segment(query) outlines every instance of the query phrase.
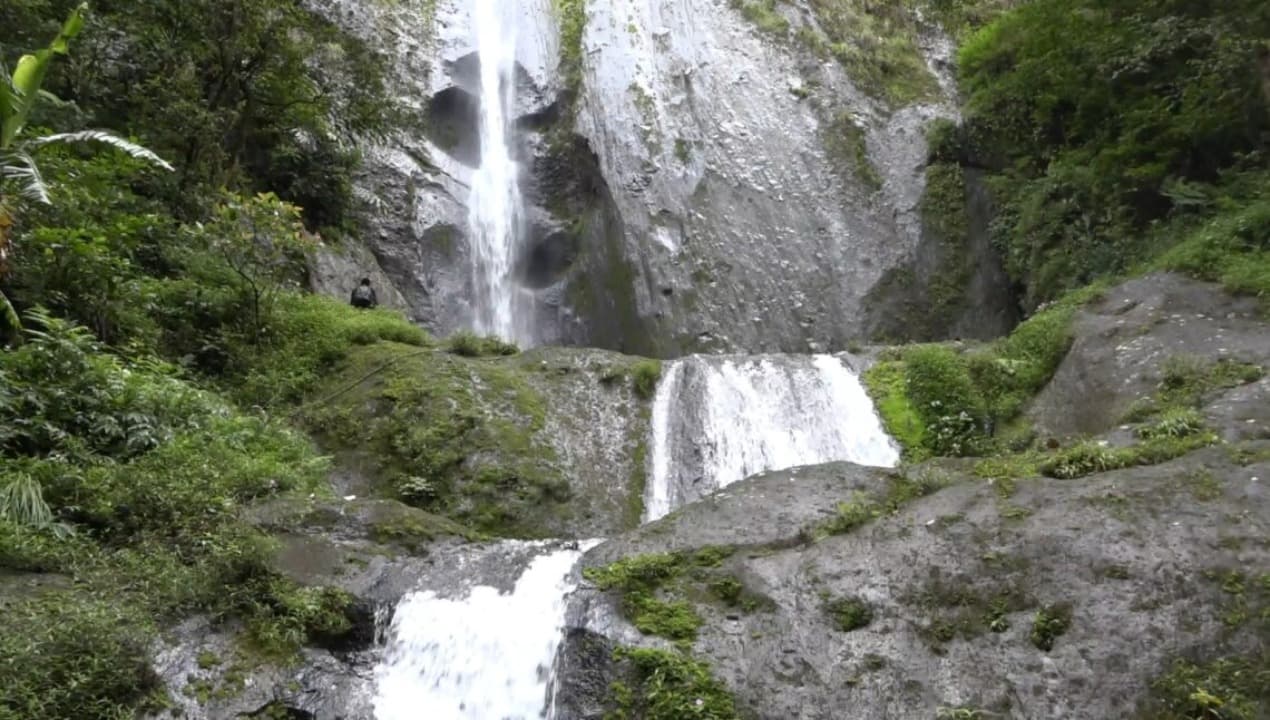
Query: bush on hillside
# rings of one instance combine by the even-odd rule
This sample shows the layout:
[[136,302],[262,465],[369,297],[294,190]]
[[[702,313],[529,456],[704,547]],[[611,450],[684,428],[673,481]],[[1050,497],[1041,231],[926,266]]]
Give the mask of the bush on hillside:
[[1270,119],[1257,66],[1261,43],[1270,33],[1270,8],[1255,0],[1165,0],[1148,4],[1133,0],[1035,0],[1005,14],[967,40],[959,51],[959,73],[968,101],[963,151],[994,168],[989,182],[999,206],[992,237],[1003,253],[1007,272],[1026,287],[1025,305],[1033,307],[1097,278],[1117,273],[1163,250],[1155,223],[1211,213],[1233,171],[1261,166]]

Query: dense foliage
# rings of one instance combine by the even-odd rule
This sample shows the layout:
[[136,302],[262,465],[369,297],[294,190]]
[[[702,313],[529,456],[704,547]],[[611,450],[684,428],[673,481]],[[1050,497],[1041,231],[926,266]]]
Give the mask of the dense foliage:
[[[1241,278],[1240,289],[1266,291],[1270,234],[1264,221],[1267,205],[1266,141],[1270,137],[1265,38],[1270,37],[1270,6],[1256,0],[1110,0],[1036,0],[1004,15],[969,38],[959,51],[959,72],[967,100],[967,121],[959,133],[947,133],[936,153],[992,169],[989,181],[999,206],[992,233],[1010,273],[1020,284],[1030,308],[1101,276],[1121,272],[1151,258],[1210,217],[1228,214],[1249,216],[1237,238],[1202,243],[1209,251],[1253,254],[1261,278]],[[1195,250],[1174,264],[1219,278],[1226,274],[1221,261]]]
[[[47,119],[55,124],[69,115],[83,115],[81,126],[102,127],[141,137],[147,145],[178,167],[176,175],[148,179],[147,194],[161,198],[183,219],[201,216],[203,195],[223,186],[248,191],[271,191],[303,208],[310,229],[347,228],[352,208],[350,174],[356,159],[350,140],[389,129],[396,116],[384,93],[384,60],[369,47],[307,10],[297,0],[153,0],[145,2],[103,0],[95,5],[68,61],[52,71],[49,89],[70,104]],[[19,51],[44,44],[78,0],[17,0],[0,6],[0,57],[10,62]]]
[[300,587],[274,570],[272,540],[242,520],[243,507],[271,495],[325,493],[326,460],[275,412],[293,407],[352,346],[387,339],[420,345],[424,332],[388,311],[356,312],[341,303],[300,293],[314,229],[338,230],[352,223],[349,174],[356,159],[348,140],[387,128],[394,118],[382,95],[382,62],[372,51],[290,0],[101,2],[79,22],[75,15],[42,59],[41,84],[58,96],[36,95],[16,58],[56,36],[74,3],[61,0],[19,0],[0,4],[0,58],[5,66],[4,118],[32,139],[86,127],[105,128],[142,140],[176,168],[170,173],[151,155],[122,140],[109,143],[128,152],[87,153],[70,146],[8,144],[0,187],[0,288],[23,316],[25,330],[0,324],[0,446],[0,601],[6,628],[0,635],[0,718],[124,718],[161,701],[161,689],[148,660],[159,627],[195,611],[245,628],[243,653],[284,658],[315,634],[330,638],[348,630],[348,596],[330,589]]

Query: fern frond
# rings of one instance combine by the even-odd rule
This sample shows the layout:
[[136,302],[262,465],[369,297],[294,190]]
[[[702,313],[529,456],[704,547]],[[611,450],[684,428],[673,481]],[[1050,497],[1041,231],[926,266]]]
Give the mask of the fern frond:
[[72,143],[97,142],[109,145],[126,153],[135,158],[144,160],[169,171],[175,170],[172,166],[149,149],[108,132],[96,130],[86,130],[45,136],[32,140],[31,144],[38,146],[59,143]]
[[47,186],[34,160],[29,154],[19,151],[0,158],[0,180],[14,180],[20,183],[19,194],[31,201],[46,204],[51,202]]

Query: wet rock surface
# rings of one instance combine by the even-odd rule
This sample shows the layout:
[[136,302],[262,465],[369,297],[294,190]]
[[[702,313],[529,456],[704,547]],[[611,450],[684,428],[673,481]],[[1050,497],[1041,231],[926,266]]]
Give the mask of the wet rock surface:
[[[748,612],[700,598],[689,598],[704,624],[691,648],[735,694],[743,712],[764,719],[931,718],[939,708],[968,708],[1009,718],[1136,717],[1155,681],[1180,660],[1202,663],[1225,657],[1255,657],[1267,640],[1260,616],[1270,601],[1252,586],[1270,573],[1270,439],[1265,432],[1265,379],[1207,393],[1201,414],[1224,442],[1164,462],[1065,480],[1025,477],[1004,485],[977,478],[968,463],[947,461],[890,471],[838,464],[794,469],[753,477],[588,552],[583,565],[597,566],[646,553],[688,551],[712,545],[736,548],[721,567],[750,591],[772,602]],[[1115,435],[1123,408],[1158,385],[1162,364],[1176,354],[1270,365],[1270,331],[1249,302],[1227,296],[1214,286],[1157,274],[1114,288],[1079,314],[1073,350],[1031,413],[1041,428]],[[618,669],[595,660],[618,645],[670,648],[668,641],[643,635],[624,618],[616,596],[584,583],[573,599],[558,691],[559,718],[597,718],[613,706],[608,687]],[[842,504],[887,491],[893,472],[948,485],[839,535],[823,532]],[[834,611],[836,601],[858,602],[868,609],[869,620],[847,631]],[[1068,617],[1063,631],[1047,636],[1047,618]],[[1087,416],[1076,412],[1082,402],[1096,406]]]
[[[874,299],[869,290],[898,271],[924,285],[931,270],[918,207],[925,184],[926,126],[932,119],[956,117],[949,67],[952,43],[932,32],[920,38],[920,49],[940,88],[931,99],[895,109],[861,91],[839,66],[761,32],[738,9],[720,1],[599,3],[589,5],[580,48],[582,71],[576,94],[559,74],[560,46],[558,19],[548,0],[518,4],[516,143],[522,166],[521,191],[529,202],[525,249],[516,273],[525,301],[533,304],[539,342],[587,345],[662,357],[701,351],[835,351],[865,334],[899,336],[908,322],[904,290]],[[470,178],[480,154],[471,119],[480,109],[467,3],[440,1],[428,10],[411,5],[311,0],[312,7],[390,54],[395,92],[423,120],[367,147],[359,187],[379,200],[366,206],[364,231],[348,243],[363,250],[324,253],[314,264],[320,277],[331,267],[383,277],[417,320],[441,334],[470,324],[467,221]],[[947,330],[977,337],[1004,330],[1012,320],[1009,297],[992,284],[968,280],[964,311]],[[859,131],[860,157],[844,157],[842,135]],[[971,243],[977,266],[992,266],[990,246]],[[795,2],[789,17],[812,17],[806,3]],[[332,294],[340,287],[323,279],[313,287]],[[868,166],[864,176],[850,168],[861,161]]]
[[[1114,428],[1134,403],[1156,391],[1169,361],[1190,361],[1209,365],[1220,360],[1250,362],[1264,366],[1270,349],[1270,332],[1256,298],[1228,296],[1218,286],[1171,274],[1151,274],[1114,287],[1079,312],[1075,326],[1076,341],[1049,385],[1038,397],[1029,415],[1040,430],[1059,436],[1101,434]],[[1265,379],[1235,394],[1224,403],[1208,406],[1208,412],[1232,438],[1251,433],[1264,438],[1270,430],[1270,384]],[[1242,416],[1245,427],[1236,422]]]

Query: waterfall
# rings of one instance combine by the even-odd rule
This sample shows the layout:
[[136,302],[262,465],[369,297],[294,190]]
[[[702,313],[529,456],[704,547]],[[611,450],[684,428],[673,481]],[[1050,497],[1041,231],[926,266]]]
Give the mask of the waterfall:
[[899,460],[898,450],[883,429],[871,401],[854,372],[832,355],[774,356],[693,356],[670,363],[656,392],[652,413],[651,466],[645,501],[645,521],[655,520],[679,506],[758,472],[842,460],[877,466],[894,466]]
[[430,590],[411,593],[398,604],[389,633],[388,647],[375,672],[375,719],[382,720],[534,720],[545,717],[551,670],[565,619],[566,597],[574,588],[573,567],[583,551],[595,543],[583,543],[577,547],[553,550],[537,555],[522,572],[509,594],[488,586],[473,586],[464,597],[443,598]]
[[518,181],[519,169],[509,145],[509,128],[514,104],[516,39],[514,6],[507,0],[472,0],[475,43],[480,61],[480,98],[479,131],[481,153],[479,168],[473,173],[468,216],[468,229],[471,242],[473,329],[482,334],[490,334],[526,345],[533,340],[528,320],[528,309],[518,302],[518,289],[512,278],[523,231],[524,213]]

